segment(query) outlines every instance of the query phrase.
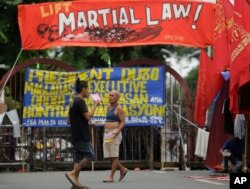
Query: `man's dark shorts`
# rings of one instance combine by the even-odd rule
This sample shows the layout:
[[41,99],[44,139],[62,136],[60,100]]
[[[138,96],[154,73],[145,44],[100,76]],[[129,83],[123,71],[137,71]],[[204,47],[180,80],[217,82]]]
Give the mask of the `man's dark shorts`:
[[95,159],[95,155],[92,145],[90,141],[77,141],[79,142],[75,142],[73,143],[74,151],[74,161],[75,163],[79,163],[81,160],[85,158],[86,159],[90,160],[90,161]]

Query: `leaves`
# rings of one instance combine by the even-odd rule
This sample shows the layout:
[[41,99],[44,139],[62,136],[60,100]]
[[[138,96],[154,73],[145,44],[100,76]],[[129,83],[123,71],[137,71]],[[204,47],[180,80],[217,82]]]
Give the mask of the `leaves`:
[[17,5],[22,3],[22,0],[5,0],[5,3],[8,5]]
[[9,41],[6,35],[4,34],[6,33],[2,33],[4,32],[0,30],[0,40],[2,44],[3,42],[3,44],[8,42]]

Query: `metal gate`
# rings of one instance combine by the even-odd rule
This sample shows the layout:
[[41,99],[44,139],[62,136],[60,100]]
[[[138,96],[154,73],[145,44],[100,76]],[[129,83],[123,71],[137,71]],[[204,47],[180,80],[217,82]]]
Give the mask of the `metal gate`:
[[[190,165],[196,161],[194,157],[194,147],[195,129],[180,117],[184,116],[189,120],[192,120],[193,108],[192,102],[188,88],[184,80],[172,69],[168,66],[164,65],[166,69],[166,95],[166,123],[164,127],[128,127],[123,130],[123,140],[120,152],[120,159],[130,168],[161,168],[173,166],[183,169],[183,166]],[[13,138],[13,128],[6,117],[3,123],[0,127],[0,170],[20,170],[24,171],[41,170],[56,170],[68,168],[72,163],[73,158],[72,147],[70,141],[70,128],[29,128],[21,127],[21,138]],[[53,70],[73,71],[75,69],[59,61],[48,59],[31,59],[15,67],[5,87],[6,104],[2,104],[2,108],[6,105],[8,109],[2,109],[6,111],[17,108],[20,119],[22,115],[22,99],[24,84],[23,80],[26,67],[34,67],[39,63],[40,69]],[[92,129],[92,140],[96,154],[96,160],[88,167],[91,169],[101,169],[109,166],[108,162],[105,162],[102,151],[102,141],[103,127],[96,127]],[[140,66],[162,66],[163,64],[158,61],[147,59],[123,62],[119,67]],[[0,84],[1,89],[8,76],[8,73],[3,76]]]

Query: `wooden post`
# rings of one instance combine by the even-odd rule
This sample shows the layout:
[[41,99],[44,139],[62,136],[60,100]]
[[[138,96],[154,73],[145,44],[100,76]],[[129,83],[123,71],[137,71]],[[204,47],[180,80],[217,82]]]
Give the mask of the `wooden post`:
[[[95,143],[94,130],[94,125],[91,126],[91,130],[92,142],[93,148],[95,148]],[[94,159],[91,163],[91,170],[94,171],[95,167],[94,169],[95,164],[94,166]],[[95,151],[95,150],[94,149],[94,151]]]
[[245,131],[245,137],[244,148],[244,152],[243,167],[243,172],[246,173],[248,172],[248,148],[249,144],[248,146],[249,131],[250,119],[250,115],[245,115],[245,129],[244,127]]
[[165,162],[167,161],[166,154],[167,154],[166,149],[167,151],[166,146],[166,126],[164,125],[165,126],[161,128],[161,169],[165,168],[164,167]]
[[150,130],[150,149],[149,164],[149,169],[152,170],[154,169],[153,162],[154,164],[154,129],[151,125]]

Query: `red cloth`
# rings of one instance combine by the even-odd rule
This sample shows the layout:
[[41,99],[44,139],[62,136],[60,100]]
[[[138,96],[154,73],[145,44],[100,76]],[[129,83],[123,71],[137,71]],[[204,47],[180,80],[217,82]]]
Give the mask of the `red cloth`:
[[205,125],[206,112],[213,100],[213,99],[220,89],[223,83],[223,80],[221,76],[221,72],[226,69],[229,69],[230,62],[228,36],[228,30],[231,30],[230,20],[232,20],[233,7],[228,0],[218,0],[215,9],[215,17],[214,40],[214,44],[213,63],[206,54],[202,50],[201,56],[199,72],[198,84],[196,96],[196,103],[194,116],[194,120],[201,126]]
[[229,86],[229,81],[228,81],[226,82],[225,82],[217,99],[216,100],[213,112],[209,137],[207,152],[207,156],[205,162],[204,162],[207,167],[212,170],[218,170],[218,165],[221,165],[222,161],[222,156],[220,152],[220,149],[224,143],[230,136],[231,135],[225,134],[224,129],[225,118],[222,112],[224,101],[228,98]]
[[209,107],[211,104],[214,98],[220,89],[223,83],[223,79],[220,72],[217,72],[212,61],[208,56],[205,50],[203,48],[201,51],[200,59],[200,63],[198,77],[198,81],[196,93],[196,98],[194,116],[194,120],[200,127],[204,126],[206,118],[206,112]]
[[214,69],[219,73],[225,69],[229,69],[230,61],[228,35],[228,31],[232,29],[232,24],[230,24],[232,20],[233,7],[232,6],[228,0],[217,0],[217,3],[215,9],[215,22],[214,37],[215,35],[214,42],[215,40],[214,47],[214,55],[213,53]]
[[230,90],[230,108],[231,112],[236,113],[247,113],[245,112],[241,112],[238,108],[238,92],[239,88],[245,84],[250,81],[250,24],[249,20],[250,16],[250,2],[246,0],[236,0],[234,7],[234,22],[232,30],[231,43],[231,62],[230,71],[231,75]]

